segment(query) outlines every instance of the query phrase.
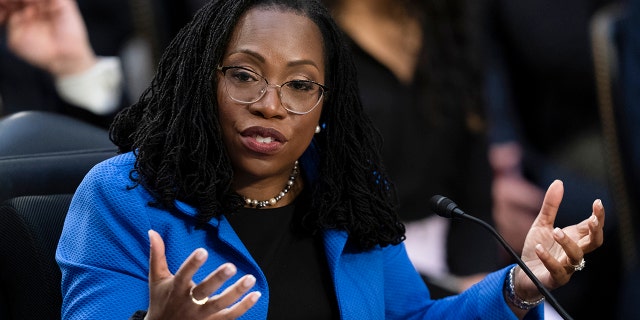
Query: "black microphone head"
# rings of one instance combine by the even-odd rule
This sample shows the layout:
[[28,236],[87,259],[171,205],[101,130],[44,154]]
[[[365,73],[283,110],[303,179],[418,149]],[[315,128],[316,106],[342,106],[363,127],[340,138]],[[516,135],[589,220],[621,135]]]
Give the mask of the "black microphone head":
[[444,196],[440,195],[434,195],[430,200],[430,207],[432,211],[440,216],[447,218],[453,218],[455,215],[455,209],[459,210],[457,204],[448,198]]

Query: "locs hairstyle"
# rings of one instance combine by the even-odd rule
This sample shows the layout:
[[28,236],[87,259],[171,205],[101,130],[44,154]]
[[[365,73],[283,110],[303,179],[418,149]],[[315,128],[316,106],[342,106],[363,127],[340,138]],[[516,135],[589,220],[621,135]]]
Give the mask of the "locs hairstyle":
[[302,0],[219,0],[206,4],[171,42],[160,60],[157,72],[150,85],[138,101],[118,114],[110,129],[110,136],[121,152],[135,151],[137,157],[134,169],[130,175],[135,187],[142,185],[155,196],[154,205],[175,211],[174,200],[180,200],[195,206],[200,225],[224,213],[232,213],[244,205],[243,198],[231,189],[233,170],[221,136],[215,87],[217,65],[221,62],[234,27],[245,12],[253,8],[290,11],[307,17],[318,26],[323,36],[326,65],[325,76],[326,84],[331,90],[325,97],[321,120],[326,128],[314,138],[315,160],[300,163],[312,196],[310,211],[304,219],[306,227],[313,232],[330,228],[347,230],[353,244],[362,249],[369,249],[377,245],[399,244],[404,238],[404,229],[395,212],[396,198],[393,185],[387,180],[380,158],[381,137],[364,112],[359,98],[355,70],[349,51],[342,40],[340,31],[323,5],[316,1]]

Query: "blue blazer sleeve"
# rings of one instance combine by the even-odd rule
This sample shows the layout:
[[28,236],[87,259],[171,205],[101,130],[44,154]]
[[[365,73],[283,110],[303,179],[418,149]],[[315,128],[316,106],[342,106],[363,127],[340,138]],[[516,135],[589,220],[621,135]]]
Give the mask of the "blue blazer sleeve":
[[[127,319],[137,310],[146,310],[148,306],[148,262],[149,244],[147,235],[150,225],[146,215],[140,213],[145,211],[147,196],[128,197],[126,201],[115,202],[109,199],[122,199],[124,192],[115,187],[125,188],[133,183],[104,183],[116,181],[124,182],[128,178],[112,174],[118,165],[102,163],[92,169],[82,182],[73,198],[56,252],[56,259],[62,271],[62,281],[61,285],[63,300],[62,319]],[[139,199],[136,203],[133,199]]]
[[[517,319],[505,301],[502,288],[508,271],[512,266],[507,267],[487,275],[484,280],[460,294],[437,300],[431,300],[423,281],[415,271],[407,255],[403,245],[385,247],[385,283],[386,319]],[[526,319],[543,319],[543,308],[539,306],[528,313]]]
[[[347,232],[329,231],[325,233],[325,246],[330,269],[333,279],[342,319],[385,319],[389,320],[432,319],[517,319],[505,301],[503,294],[503,287],[508,270],[511,266],[490,274],[485,279],[459,295],[437,300],[432,300],[424,282],[410,262],[403,244],[374,249],[364,252],[349,249]],[[527,319],[542,319],[542,307],[538,306],[527,315]]]

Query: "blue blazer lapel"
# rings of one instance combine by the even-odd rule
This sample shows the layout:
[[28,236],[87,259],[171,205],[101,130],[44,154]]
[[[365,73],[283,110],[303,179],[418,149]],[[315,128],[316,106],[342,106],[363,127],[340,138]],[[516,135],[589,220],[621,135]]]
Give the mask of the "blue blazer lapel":
[[364,252],[354,251],[347,245],[348,235],[345,231],[329,230],[324,232],[324,243],[329,267],[334,282],[334,286],[342,319],[384,319],[384,274],[382,252],[379,248]]

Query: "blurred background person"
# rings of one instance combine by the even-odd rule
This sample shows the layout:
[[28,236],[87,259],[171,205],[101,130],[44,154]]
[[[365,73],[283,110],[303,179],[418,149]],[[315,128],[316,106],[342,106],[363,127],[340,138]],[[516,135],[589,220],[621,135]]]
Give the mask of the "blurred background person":
[[640,310],[635,306],[635,302],[640,301],[640,233],[640,161],[640,77],[640,0],[629,0],[615,3],[599,9],[591,21],[591,35],[599,106],[607,155],[608,172],[619,221],[618,226],[619,235],[616,240],[620,242],[623,270],[618,307],[617,319],[640,319]]
[[[482,0],[480,10],[479,38],[484,48],[485,79],[490,138],[490,161],[495,174],[492,190],[494,202],[494,219],[500,231],[518,252],[524,240],[523,232],[529,228],[542,201],[544,186],[557,177],[563,180],[567,193],[556,222],[561,227],[572,223],[590,209],[581,205],[586,199],[596,196],[612,206],[605,232],[607,238],[616,238],[616,205],[612,200],[606,167],[606,155],[597,103],[592,58],[589,37],[589,23],[597,9],[615,1],[598,0],[582,1],[524,1]],[[589,270],[579,275],[571,285],[556,291],[557,300],[576,318],[610,318],[615,312],[621,267],[618,241],[609,241],[600,252],[589,259]],[[604,290],[606,294],[593,295]]]
[[640,310],[635,306],[634,302],[640,301],[640,187],[640,42],[640,0],[628,0],[626,10],[618,25],[619,31],[619,44],[620,78],[622,109],[619,120],[624,121],[623,140],[626,144],[622,147],[628,152],[626,165],[628,169],[627,181],[629,189],[628,198],[630,202],[630,222],[632,223],[628,240],[630,243],[624,247],[635,252],[625,252],[625,256],[630,255],[623,283],[623,292],[621,290],[620,319],[640,319]]
[[452,222],[430,213],[428,202],[432,195],[441,194],[449,197],[458,203],[465,211],[491,223],[490,181],[491,174],[487,158],[481,95],[480,75],[468,30],[470,16],[464,1],[438,0],[423,1],[367,0],[325,0],[350,42],[358,73],[359,86],[364,107],[384,137],[383,158],[392,179],[397,185],[400,215],[407,228],[406,246],[411,260],[427,282],[433,295],[439,297],[462,291],[483,277],[485,273],[498,267],[498,249],[496,240],[483,228],[470,223]]
[[64,114],[106,128],[119,110],[137,99],[153,76],[155,66],[167,44],[207,0],[172,1],[132,0],[0,0],[0,117],[26,110],[40,110]]
[[2,100],[0,115],[6,115],[25,110],[40,110],[69,115],[106,128],[113,115],[129,101],[125,91],[125,81],[119,56],[134,33],[131,11],[127,0],[96,0],[86,1],[58,0],[0,0],[0,22],[2,26],[0,37],[0,96]]

